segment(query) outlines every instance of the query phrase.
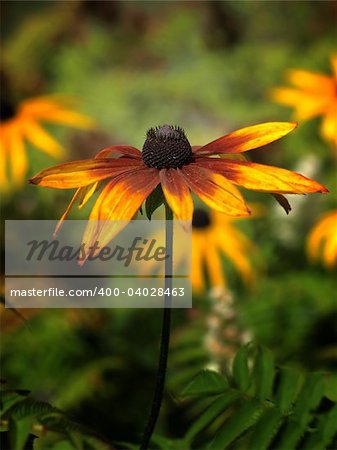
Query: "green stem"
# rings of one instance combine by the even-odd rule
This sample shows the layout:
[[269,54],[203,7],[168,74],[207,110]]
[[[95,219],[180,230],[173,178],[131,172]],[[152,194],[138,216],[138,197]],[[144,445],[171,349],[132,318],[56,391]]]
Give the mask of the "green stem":
[[173,215],[171,210],[165,202],[166,218],[165,225],[166,231],[166,253],[168,257],[165,261],[165,292],[169,292],[169,295],[164,295],[164,302],[161,337],[159,360],[158,365],[156,382],[149,418],[145,429],[141,445],[139,450],[147,450],[157,421],[158,419],[163,398],[165,383],[167,364],[169,349],[172,299],[172,284],[173,236]]

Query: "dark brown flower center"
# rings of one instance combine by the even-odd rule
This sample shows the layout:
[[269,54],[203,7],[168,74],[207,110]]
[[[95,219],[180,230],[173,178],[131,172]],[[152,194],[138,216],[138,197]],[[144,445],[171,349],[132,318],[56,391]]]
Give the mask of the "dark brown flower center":
[[10,104],[12,103],[10,102],[5,99],[1,98],[0,101],[0,122],[4,122],[10,119],[15,116],[16,111],[14,105]]
[[211,219],[210,214],[206,211],[205,210],[196,208],[193,213],[192,223],[192,227],[196,229],[203,229],[209,227],[211,224]]
[[164,125],[159,127],[149,129],[146,138],[142,151],[142,158],[145,164],[149,167],[153,167],[158,169],[169,168],[179,168],[191,161],[193,155],[191,145],[186,137],[183,129],[177,126]]

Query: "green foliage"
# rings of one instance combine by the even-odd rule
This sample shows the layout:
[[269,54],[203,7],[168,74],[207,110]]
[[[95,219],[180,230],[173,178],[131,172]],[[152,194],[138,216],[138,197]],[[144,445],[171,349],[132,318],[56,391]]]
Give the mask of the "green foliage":
[[145,205],[145,209],[146,215],[149,220],[151,220],[153,212],[154,213],[165,201],[164,196],[161,185],[160,183],[148,197],[146,200]]
[[[191,397],[195,400],[209,396],[211,401],[189,428],[184,438],[192,447],[206,441],[208,449],[246,449],[272,450],[294,449],[301,443],[301,448],[332,448],[337,438],[336,416],[337,405],[328,399],[325,391],[327,386],[325,374],[320,372],[306,373],[296,369],[275,366],[270,351],[259,346],[248,345],[241,348],[235,356],[230,373],[226,376],[210,371],[201,371],[182,392],[182,397],[186,399]],[[324,401],[328,406],[321,407]]]
[[2,394],[0,413],[1,435],[4,450],[26,450],[28,447],[28,442],[34,439],[34,450],[43,450],[47,449],[54,450],[60,449],[65,450],[107,450],[111,448],[110,445],[97,436],[90,430],[74,422],[66,416],[63,412],[46,402],[32,399],[27,391],[13,390],[5,390],[0,393]]

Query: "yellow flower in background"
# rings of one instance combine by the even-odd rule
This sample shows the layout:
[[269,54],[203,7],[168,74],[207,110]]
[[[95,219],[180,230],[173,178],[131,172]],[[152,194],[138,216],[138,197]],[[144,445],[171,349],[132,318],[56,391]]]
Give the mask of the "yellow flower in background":
[[317,260],[321,258],[325,266],[330,269],[337,265],[337,209],[324,214],[319,221],[313,227],[308,237],[307,248],[309,258],[313,261]]
[[248,285],[252,285],[255,279],[256,273],[249,257],[256,253],[256,248],[252,241],[241,231],[235,227],[235,222],[240,219],[234,218],[215,211],[209,211],[198,208],[194,210],[192,224],[192,287],[195,292],[202,292],[205,288],[205,278],[204,269],[206,269],[211,286],[218,288],[225,288],[227,283],[221,259],[222,254],[233,264],[244,283]]
[[47,96],[28,99],[23,101],[15,108],[6,98],[1,98],[0,147],[0,190],[4,191],[9,190],[12,184],[19,185],[24,181],[28,165],[25,145],[25,141],[29,142],[40,150],[57,159],[62,158],[65,153],[63,147],[41,126],[40,122],[46,122],[67,125],[87,129],[92,128],[94,124],[93,120],[84,115],[73,110],[70,106],[70,99],[64,96]]
[[287,79],[293,87],[289,88],[277,88],[272,91],[272,98],[277,102],[295,108],[295,115],[298,120],[306,120],[318,116],[322,116],[321,133],[324,138],[332,142],[337,150],[337,54],[331,58],[331,62],[333,74],[330,76],[303,70],[296,69],[288,71]]

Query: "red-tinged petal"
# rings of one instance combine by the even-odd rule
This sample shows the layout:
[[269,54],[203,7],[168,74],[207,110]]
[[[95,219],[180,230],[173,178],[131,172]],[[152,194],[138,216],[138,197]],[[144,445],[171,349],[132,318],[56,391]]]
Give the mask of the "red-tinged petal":
[[193,208],[193,201],[188,187],[185,180],[182,176],[180,172],[175,169],[164,169],[159,172],[162,188],[166,199],[170,207],[178,220],[188,221],[192,220]]
[[40,186],[61,189],[65,189],[81,187],[103,180],[107,178],[116,176],[143,166],[142,162],[134,159],[123,158],[114,160],[108,159],[94,159],[70,162],[57,165],[42,171],[29,180],[31,184],[40,185]]
[[70,212],[74,204],[77,199],[81,194],[83,189],[86,189],[84,188],[78,188],[74,195],[73,196],[68,206],[63,214],[59,220],[54,231],[53,236],[53,238],[54,240],[58,232],[61,227],[64,220],[66,219]]
[[157,169],[145,168],[147,169],[140,169],[120,175],[109,182],[105,187],[98,198],[91,212],[89,219],[82,241],[88,247],[98,241],[100,248],[109,243],[114,236],[124,228],[134,215],[148,196],[159,183],[159,174]]
[[245,188],[265,192],[289,194],[302,194],[318,192],[323,193],[328,192],[328,189],[316,181],[294,172],[276,167],[258,164],[246,161],[237,161],[222,159],[213,159],[209,158],[206,162],[206,157],[202,163],[199,159],[196,164],[200,166],[204,166],[221,174],[232,182]]
[[291,131],[298,126],[296,122],[269,122],[248,127],[237,130],[205,145],[194,152],[197,154],[208,154],[239,153],[262,147],[279,139],[291,132]]
[[105,148],[98,152],[95,157],[97,159],[104,158],[108,158],[124,156],[131,158],[141,159],[141,152],[137,149],[135,147],[124,145],[116,145],[118,146],[113,146]]
[[250,214],[241,194],[236,187],[222,176],[205,168],[199,166],[196,164],[192,163],[182,167],[181,172],[192,191],[194,191],[198,197],[210,207],[220,212],[234,216],[246,216]]
[[89,200],[99,187],[101,183],[99,182],[95,182],[94,184],[81,188],[81,193],[79,199],[80,200],[79,205],[79,209],[81,209]]

